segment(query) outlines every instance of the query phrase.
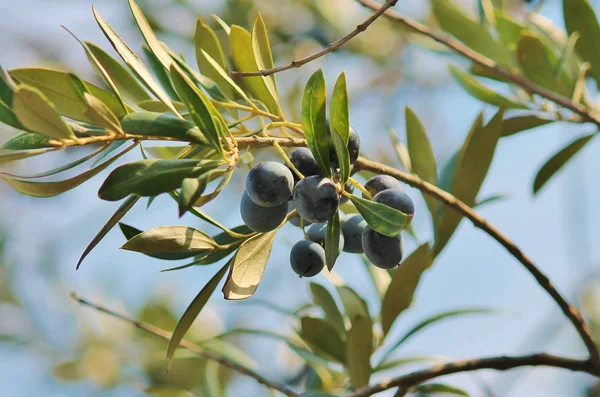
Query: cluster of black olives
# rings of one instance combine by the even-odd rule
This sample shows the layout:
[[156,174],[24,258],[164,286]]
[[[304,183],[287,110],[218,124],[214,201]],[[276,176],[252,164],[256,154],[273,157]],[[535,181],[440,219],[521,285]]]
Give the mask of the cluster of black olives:
[[[243,221],[251,229],[257,232],[267,232],[276,229],[285,219],[289,211],[296,209],[298,216],[290,219],[290,223],[296,226],[310,226],[306,234],[309,239],[297,242],[293,247],[290,254],[290,260],[293,270],[302,277],[313,277],[325,267],[326,257],[324,248],[327,224],[338,209],[339,205],[347,201],[347,197],[341,195],[333,182],[324,176],[318,163],[308,148],[298,148],[290,153],[289,160],[304,177],[300,179],[286,165],[273,161],[266,161],[258,163],[251,169],[246,179],[246,189],[241,200],[240,210]],[[341,217],[341,232],[338,250],[351,253],[364,253],[370,262],[381,268],[388,269],[397,266],[402,260],[404,248],[402,235],[391,237],[379,233],[372,229],[360,215],[352,214]],[[414,205],[410,197],[402,191],[400,182],[394,178],[386,175],[377,175],[368,180],[364,187],[372,196],[373,201],[384,204],[408,214],[414,214]],[[351,164],[355,162],[359,155],[360,139],[354,128],[350,128],[348,147]],[[337,157],[331,144],[330,163],[335,171],[338,167]],[[351,194],[355,186],[347,182],[343,189]]]

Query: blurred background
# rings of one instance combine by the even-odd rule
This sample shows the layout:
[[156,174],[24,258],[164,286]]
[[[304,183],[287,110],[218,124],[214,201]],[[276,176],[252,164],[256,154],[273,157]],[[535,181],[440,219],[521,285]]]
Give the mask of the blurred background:
[[[140,334],[131,326],[77,305],[68,297],[71,292],[171,331],[190,301],[216,270],[215,265],[161,273],[165,263],[145,256],[118,250],[125,238],[115,228],[75,272],[75,265],[84,248],[119,205],[99,200],[96,193],[107,171],[78,188],[53,199],[26,198],[0,183],[0,384],[3,396],[143,396],[147,386],[176,385],[196,391],[204,381],[202,374],[215,374],[228,383],[226,395],[262,396],[268,393],[251,379],[236,377],[205,360],[179,353],[172,373],[165,373],[166,343]],[[542,351],[583,357],[586,350],[555,305],[511,256],[490,238],[465,221],[420,284],[413,307],[399,321],[396,332],[440,311],[476,306],[503,309],[504,316],[472,317],[444,322],[412,339],[394,356],[437,355],[459,358]],[[480,197],[506,193],[508,198],[480,207],[479,212],[525,250],[568,298],[578,303],[589,316],[600,318],[596,282],[600,252],[599,211],[600,186],[595,182],[600,170],[596,143],[588,146],[535,198],[530,194],[534,174],[550,155],[577,136],[592,132],[592,127],[557,123],[501,140]],[[278,74],[278,84],[288,118],[298,122],[302,89],[309,76],[319,67],[324,69],[330,90],[335,77],[344,69],[348,78],[351,122],[362,138],[364,154],[400,168],[389,138],[390,128],[405,143],[404,106],[410,105],[425,123],[439,166],[460,146],[478,112],[484,109],[487,118],[495,110],[471,98],[449,77],[447,63],[464,61],[423,47],[418,40],[381,19],[342,50],[300,68]],[[217,13],[225,22],[249,27],[260,11],[268,27],[276,65],[313,53],[351,30],[370,14],[353,0],[310,1],[306,0],[138,0],[161,39],[190,59],[194,58],[191,40],[198,15],[222,34],[210,13]],[[28,66],[42,66],[74,71],[87,80],[99,82],[79,45],[60,25],[65,25],[79,37],[112,50],[94,21],[90,5],[95,4],[101,14],[137,52],[142,42],[125,0],[5,0],[0,2],[0,64],[6,69]],[[289,247],[301,236],[301,230],[288,226],[280,233],[262,283],[255,296],[247,302],[225,302],[218,291],[197,320],[189,337],[203,339],[235,327],[271,329],[290,336],[297,325],[294,318],[267,308],[264,302],[274,302],[291,312],[309,301],[308,281],[295,276],[288,264]],[[500,373],[488,371],[456,376],[447,380],[477,396],[548,397],[593,395],[591,377],[552,369],[536,368]],[[301,369],[301,361],[282,344],[261,337],[229,337],[222,351],[256,363],[261,372],[279,381],[294,377]],[[172,224],[183,224],[214,232],[191,215],[178,219],[175,202],[159,196],[148,210],[140,204],[123,221],[140,229]],[[243,190],[243,173],[237,173],[234,181],[206,211],[230,227],[241,223],[236,204]],[[344,253],[335,268],[338,274],[371,302],[377,298],[360,259]],[[61,153],[16,163],[11,170],[22,174],[52,168],[75,158],[78,153]],[[420,243],[431,240],[431,227],[420,192],[406,188],[422,210],[413,222]],[[402,0],[394,9],[433,26],[426,0]],[[561,1],[546,0],[538,12],[562,27]],[[506,1],[515,15],[526,15],[535,4]],[[0,126],[0,144],[14,132]],[[459,4],[475,12],[475,1],[461,0]],[[409,252],[417,245],[410,239],[407,245]],[[134,150],[126,160],[140,158]],[[321,274],[316,281],[330,283]]]

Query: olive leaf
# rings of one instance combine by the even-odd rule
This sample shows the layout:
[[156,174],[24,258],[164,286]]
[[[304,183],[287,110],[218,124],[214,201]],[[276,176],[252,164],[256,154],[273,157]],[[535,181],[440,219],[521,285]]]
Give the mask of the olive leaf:
[[312,75],[305,86],[302,102],[302,120],[303,128],[308,147],[311,151],[324,173],[327,177],[331,177],[328,140],[326,128],[326,95],[325,82],[322,70],[320,69]]
[[314,303],[321,307],[325,315],[325,320],[329,322],[340,334],[345,334],[345,330],[344,319],[333,297],[326,288],[319,284],[312,282],[310,284],[310,290]]
[[185,226],[163,226],[154,228],[136,235],[126,242],[121,248],[125,250],[139,252],[150,255],[152,254],[175,253],[193,253],[195,255],[206,250],[214,252],[217,248],[217,243],[208,235],[196,229]]
[[314,350],[317,355],[323,355],[334,361],[346,363],[346,343],[332,325],[322,319],[313,317],[302,317],[300,335],[305,342]]
[[355,388],[360,388],[368,385],[372,370],[370,362],[373,346],[372,348],[373,333],[371,320],[359,315],[352,318],[352,325],[348,333],[348,340],[346,345],[347,367],[349,376],[352,383]]
[[340,253],[339,250],[339,245],[341,230],[339,211],[336,211],[331,219],[328,221],[326,231],[325,246],[326,262],[328,270],[331,271]]
[[352,195],[348,195],[349,198],[359,212],[372,229],[384,235],[392,237],[396,236],[409,225],[413,218],[413,214],[407,214],[383,204],[368,200]]
[[350,175],[350,161],[348,149],[349,133],[350,126],[349,121],[348,97],[347,94],[345,73],[343,71],[336,81],[331,98],[330,109],[330,116],[329,118],[330,124],[331,144],[332,142],[338,161],[338,166],[340,170],[340,182],[345,183]]

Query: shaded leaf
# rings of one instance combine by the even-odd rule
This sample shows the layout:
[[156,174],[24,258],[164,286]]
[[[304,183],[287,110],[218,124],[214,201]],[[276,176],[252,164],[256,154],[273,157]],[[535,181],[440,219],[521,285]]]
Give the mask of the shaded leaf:
[[324,355],[332,360],[343,363],[346,363],[346,343],[342,340],[340,335],[331,324],[320,318],[308,317],[302,317],[300,335],[305,342],[319,355]]
[[2,102],[10,108],[12,105],[13,92],[15,91],[16,87],[9,77],[5,74],[4,70],[0,65],[0,102]]
[[53,151],[58,150],[55,148],[48,148],[44,149],[20,150],[0,150],[0,164],[10,162],[27,158],[39,155]]
[[204,176],[208,174],[204,174],[198,178],[186,178],[182,181],[181,190],[178,203],[179,209],[179,215],[181,218],[193,204],[202,194],[206,188],[207,182]]
[[372,229],[387,236],[396,236],[409,225],[414,215],[409,214],[405,214],[400,211],[383,204],[361,198],[356,196],[348,196],[359,212]]
[[98,195],[101,199],[109,201],[117,201],[126,197],[130,194],[135,194],[139,196],[152,196],[178,189],[185,178],[196,177],[220,165],[219,161],[210,160],[206,162],[191,160],[142,160],[128,163],[120,166],[111,172],[99,189]]
[[421,385],[415,387],[414,390],[416,392],[427,395],[438,394],[449,394],[453,395],[469,397],[469,394],[465,391],[459,388],[452,386],[444,384],[438,383],[431,383],[427,384]]
[[338,166],[340,170],[340,182],[345,184],[350,174],[350,161],[348,149],[349,133],[350,126],[349,121],[348,98],[347,94],[345,73],[343,71],[337,79],[332,95],[330,106],[330,127],[331,139],[338,161]]
[[320,69],[312,75],[305,86],[302,102],[302,119],[303,129],[308,147],[311,151],[325,175],[329,177],[331,176],[329,153],[329,147],[326,126],[326,95],[325,82],[322,70]]
[[245,241],[240,247],[234,257],[230,272],[222,290],[225,298],[229,300],[235,300],[246,299],[253,295],[261,280],[268,261],[276,234],[276,230],[268,233],[259,234]]
[[53,182],[37,182],[22,180],[1,176],[0,177],[2,179],[10,185],[16,190],[27,195],[37,197],[52,197],[73,189],[90,179],[105,169],[123,155],[138,145],[133,143],[130,147],[101,164],[92,169],[81,174],[66,180]]
[[355,388],[363,387],[368,385],[372,370],[370,362],[370,357],[372,353],[372,344],[373,334],[371,321],[361,316],[357,316],[352,319],[352,326],[348,333],[348,341],[346,345],[347,363],[347,367],[350,379]]
[[516,100],[508,98],[482,84],[473,77],[461,69],[453,65],[449,65],[450,73],[459,84],[470,94],[477,99],[481,101],[498,107],[520,109],[527,109],[526,105],[516,102]]
[[205,363],[204,370],[202,380],[201,384],[202,384],[203,395],[207,397],[223,397],[224,395],[223,385],[221,383],[219,373],[219,363],[215,361],[209,360]]
[[[2,123],[17,129],[24,129],[24,128],[17,118],[15,114],[12,109],[7,105],[4,102],[0,101],[0,123]],[[11,100],[12,103],[12,97]]]
[[178,322],[170,341],[167,351],[168,369],[171,366],[174,354],[176,349],[198,315],[204,307],[215,290],[225,273],[231,264],[231,261],[224,265],[202,289],[190,304]]
[[[171,99],[171,104],[174,101],[180,101],[179,95],[178,95],[173,86],[169,75],[169,71],[165,69],[163,65],[153,52],[152,52],[146,44],[142,45],[142,50],[147,61],[149,70],[151,70],[154,76],[158,81],[160,85]],[[166,105],[169,110],[170,111],[172,110]]]
[[118,118],[116,116],[102,101],[86,92],[84,94],[84,98],[89,107],[86,114],[92,121],[95,124],[104,128],[108,131],[118,134],[123,134],[122,128]]
[[180,253],[195,255],[205,250],[214,251],[217,246],[216,242],[209,236],[202,232],[193,228],[185,226],[163,226],[154,228],[136,235],[127,241],[121,248],[121,249],[149,254]]
[[394,323],[400,314],[409,307],[411,303],[422,274],[426,270],[433,264],[433,258],[430,246],[426,243],[419,247],[399,265],[396,271],[392,276],[392,280],[389,286],[382,303],[381,314],[381,323],[384,334],[388,334]]
[[181,117],[172,104],[168,95],[165,91],[156,81],[149,70],[139,58],[123,40],[119,36],[107,22],[102,18],[93,6],[93,12],[96,20],[99,26],[115,50],[121,57],[130,69],[136,76],[157,98],[167,105],[176,116]]
[[340,253],[339,248],[339,243],[341,231],[340,219],[338,210],[336,211],[332,218],[327,222],[325,245],[326,262],[328,270],[331,271]]
[[143,391],[145,394],[151,397],[195,397],[195,395],[190,392],[186,390],[174,388],[164,387],[152,387]]
[[214,171],[214,173],[209,173],[205,174],[207,181],[211,181],[217,177],[224,175],[221,179],[219,183],[211,193],[203,195],[196,199],[193,203],[193,206],[200,207],[215,199],[221,192],[229,183],[236,169],[230,168],[226,170],[224,169],[219,169]]
[[573,141],[566,146],[550,158],[541,168],[536,175],[533,185],[533,193],[537,194],[548,181],[576,154],[595,136],[595,134],[591,134],[579,138]]
[[348,318],[352,322],[354,318],[361,317],[367,320],[371,321],[371,319],[366,301],[353,289],[348,286],[340,286],[335,288],[336,289],[344,307],[344,313]]
[[317,283],[311,282],[310,285],[310,289],[314,303],[320,306],[325,314],[325,318],[340,334],[344,334],[346,330],[345,329],[344,320],[340,311],[332,296],[326,288]]
[[600,27],[596,15],[592,6],[587,0],[563,0],[563,12],[564,20],[567,32],[571,35],[575,32],[578,32],[580,37],[576,44],[576,50],[581,57],[592,65],[592,74],[599,85],[600,83]]
[[[51,69],[37,68],[21,68],[8,71],[12,77],[19,82],[35,88],[41,91],[54,105],[60,114],[73,119],[89,123],[93,122],[84,114],[88,106],[80,97],[72,83],[71,74]],[[106,104],[117,117],[123,117],[126,113],[117,98],[112,94],[88,82],[84,81],[83,82],[87,92],[96,97]]]
[[551,123],[557,121],[543,116],[533,115],[523,115],[521,116],[516,116],[505,119],[503,123],[502,137],[510,136],[523,131],[531,129]]
[[137,196],[129,196],[121,205],[117,210],[111,217],[107,223],[105,224],[88,245],[81,256],[75,268],[78,269],[83,261],[87,256],[97,245],[104,237],[124,216],[137,202],[141,198]]
[[67,124],[63,121],[53,104],[46,98],[42,92],[32,87],[22,85],[17,88],[14,94],[13,101],[13,110],[20,123],[26,128],[31,131],[57,139],[68,139],[75,138],[74,134]]

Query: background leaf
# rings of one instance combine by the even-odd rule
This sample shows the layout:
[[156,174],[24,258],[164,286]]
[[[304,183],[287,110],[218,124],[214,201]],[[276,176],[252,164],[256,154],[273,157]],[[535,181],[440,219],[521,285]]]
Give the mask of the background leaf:
[[505,119],[503,123],[502,137],[510,136],[520,132],[536,128],[556,121],[539,115],[522,115],[520,116],[516,116]]
[[575,48],[581,57],[592,64],[592,74],[598,84],[600,84],[600,27],[593,8],[587,0],[562,0],[564,20],[567,32],[571,35],[575,32],[578,32],[580,36]]
[[373,334],[370,321],[361,316],[355,316],[352,320],[352,326],[348,333],[348,341],[346,345],[348,374],[352,383],[355,388],[359,388],[368,385],[370,377],[372,371],[370,362],[370,358],[372,351],[372,344]]
[[300,335],[318,355],[324,355],[330,359],[342,363],[346,363],[346,345],[345,341],[341,339],[340,335],[332,325],[320,318],[308,317],[301,317],[301,328]]
[[344,320],[340,311],[333,297],[326,288],[317,283],[311,282],[310,285],[310,289],[314,303],[320,306],[324,312],[326,321],[330,322],[333,327],[341,334],[345,333],[345,329]]

